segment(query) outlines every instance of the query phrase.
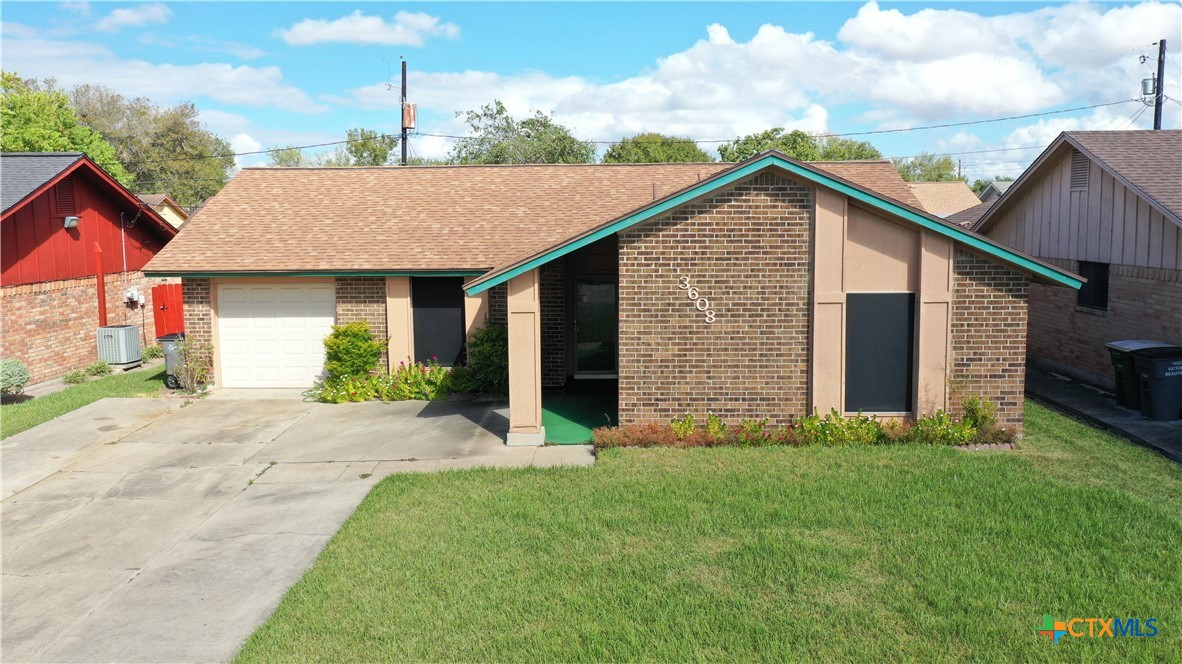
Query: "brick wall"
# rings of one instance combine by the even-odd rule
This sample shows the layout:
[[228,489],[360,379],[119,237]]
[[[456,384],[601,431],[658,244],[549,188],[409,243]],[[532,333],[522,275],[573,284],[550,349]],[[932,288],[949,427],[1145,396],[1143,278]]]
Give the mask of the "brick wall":
[[[619,409],[620,423],[666,421],[690,412],[700,417],[711,411],[732,421],[745,417],[783,422],[806,413],[809,381],[810,233],[813,206],[811,189],[768,172],[664,216],[622,232],[619,239],[620,356]],[[685,275],[715,313],[715,322],[709,323],[677,283]]]
[[[1033,363],[1074,375],[1079,378],[1110,388],[1114,384],[1109,356],[1104,344],[1111,341],[1125,339],[1159,340],[1182,345],[1182,271],[1157,270],[1112,264],[1109,275],[1108,311],[1097,311],[1076,306],[1077,290],[1032,284],[1030,295],[1029,357]],[[1079,265],[1073,261],[1053,261],[1066,269],[1076,271]]]
[[506,325],[508,319],[507,296],[507,285],[503,284],[494,287],[488,290],[489,298],[489,303],[488,318],[489,322]]
[[541,268],[540,298],[541,314],[541,348],[542,380],[545,387],[565,385],[567,375],[566,358],[566,313],[565,308],[566,282],[564,261],[557,260],[547,264]]
[[998,406],[998,422],[1021,431],[1023,416],[1028,277],[990,260],[984,259],[958,248],[954,257],[954,265],[951,340],[952,369],[949,378],[949,412],[959,413],[963,399],[969,396],[986,396]]
[[[203,344],[213,344],[213,334],[211,301],[212,289],[211,280],[206,278],[183,278],[182,283],[182,295],[184,311],[186,343],[194,347]],[[216,367],[211,367],[208,380],[212,385],[215,379],[214,375]]]
[[[359,321],[367,322],[374,339],[388,340],[386,297],[386,281],[384,277],[337,277],[336,282],[336,323],[341,324]],[[388,352],[383,352],[379,366],[384,367],[388,366]]]
[[[17,358],[29,367],[32,384],[60,377],[68,371],[86,366],[97,360],[97,345],[98,309],[95,277],[0,287],[0,358]],[[141,327],[141,343],[155,344],[154,312],[150,288],[162,280],[146,279],[140,271],[105,275],[107,325],[137,325]],[[123,300],[123,291],[131,287],[137,288],[146,298],[146,306],[130,305]]]

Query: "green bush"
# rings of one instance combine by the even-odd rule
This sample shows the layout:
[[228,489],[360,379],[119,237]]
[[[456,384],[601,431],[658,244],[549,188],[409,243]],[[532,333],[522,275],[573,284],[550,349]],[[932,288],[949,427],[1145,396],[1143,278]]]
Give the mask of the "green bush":
[[360,402],[375,399],[385,401],[424,400],[443,400],[453,391],[451,373],[455,371],[441,366],[434,359],[426,363],[402,361],[394,373],[371,373],[327,379],[317,387],[305,392],[305,397],[328,403]]
[[158,344],[148,346],[144,347],[141,354],[143,359],[148,360],[162,358],[164,354],[162,346]]
[[19,395],[23,393],[30,380],[30,373],[26,365],[18,359],[10,358],[0,361],[0,394],[7,395]]
[[87,375],[96,377],[110,375],[113,371],[113,370],[109,363],[99,360],[84,368]]
[[507,328],[501,324],[487,323],[476,331],[467,346],[468,367],[477,391],[495,395],[507,395],[509,386],[508,339]]
[[678,439],[683,439],[694,433],[695,427],[695,421],[692,414],[687,413],[683,418],[673,419],[670,426]]
[[83,369],[75,369],[77,370],[72,370],[63,375],[62,380],[64,384],[80,384],[86,382],[88,379],[88,374]]
[[366,376],[375,369],[386,345],[384,341],[374,339],[366,322],[360,321],[333,326],[331,333],[324,340],[326,359],[324,367],[327,374],[326,382],[349,377]]

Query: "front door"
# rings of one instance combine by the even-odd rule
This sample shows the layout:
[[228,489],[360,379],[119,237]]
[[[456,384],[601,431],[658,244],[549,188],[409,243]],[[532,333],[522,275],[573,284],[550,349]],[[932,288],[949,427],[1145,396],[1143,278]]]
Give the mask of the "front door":
[[583,376],[615,376],[617,369],[618,310],[617,303],[617,278],[613,276],[588,276],[575,278],[576,305],[575,310],[575,374]]

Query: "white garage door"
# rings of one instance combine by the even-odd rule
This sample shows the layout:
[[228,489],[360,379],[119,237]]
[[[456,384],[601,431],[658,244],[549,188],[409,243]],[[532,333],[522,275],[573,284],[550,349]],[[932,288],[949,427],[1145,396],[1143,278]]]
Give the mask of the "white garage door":
[[234,388],[311,387],[323,370],[324,358],[323,340],[330,332],[335,320],[335,292],[333,283],[318,284],[259,284],[249,285],[219,284],[217,294],[218,324],[222,378],[222,386]]

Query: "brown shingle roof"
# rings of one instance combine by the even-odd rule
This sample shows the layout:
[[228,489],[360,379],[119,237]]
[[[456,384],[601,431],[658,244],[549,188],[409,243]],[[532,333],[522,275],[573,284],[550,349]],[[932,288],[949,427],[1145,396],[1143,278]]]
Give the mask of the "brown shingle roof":
[[889,160],[865,160],[861,161],[828,161],[808,162],[809,165],[817,167],[883,195],[916,208],[923,209],[920,202]]
[[[710,177],[732,166],[725,163],[631,165],[627,164],[342,168],[247,168],[241,172],[184,225],[182,232],[149,263],[148,271],[158,273],[283,272],[377,272],[431,270],[485,270],[539,250]],[[843,164],[816,164],[836,175],[918,207],[890,162],[852,162]]]
[[974,206],[953,214],[946,216],[945,220],[966,229],[971,229],[985,213],[993,205],[994,201],[988,201]]
[[1171,211],[1177,216],[1182,216],[1182,130],[1138,130],[1134,131],[1077,131],[1067,132],[1067,136],[1083,149],[1105,164],[1143,193]]
[[978,205],[982,202],[963,181],[957,180],[948,182],[917,182],[907,183],[910,189],[919,201],[923,210],[938,216],[945,217]]

